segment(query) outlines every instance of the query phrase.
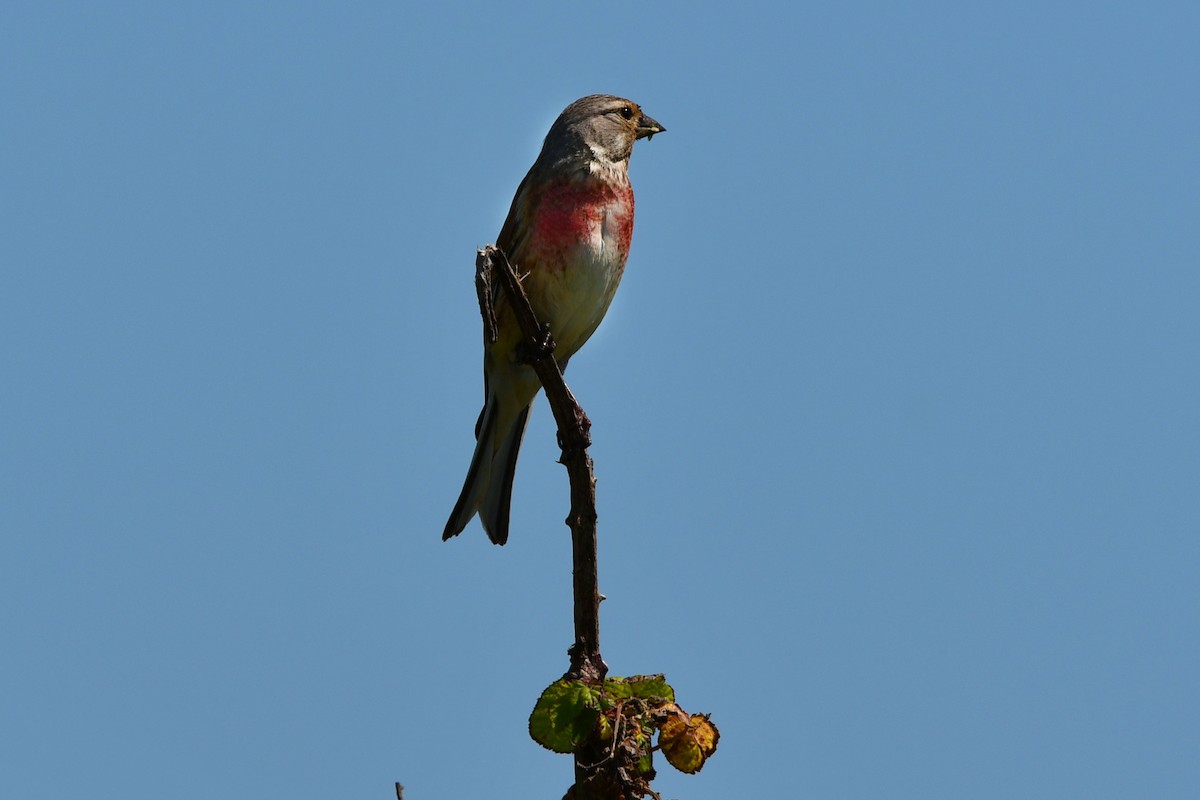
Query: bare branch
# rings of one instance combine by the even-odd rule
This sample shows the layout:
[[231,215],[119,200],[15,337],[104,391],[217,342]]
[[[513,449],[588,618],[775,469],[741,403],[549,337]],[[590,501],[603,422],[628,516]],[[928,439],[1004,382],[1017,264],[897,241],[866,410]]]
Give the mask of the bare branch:
[[[590,681],[601,681],[608,670],[601,657],[599,643],[599,606],[601,598],[598,589],[594,464],[587,452],[590,442],[590,421],[567,386],[553,354],[553,341],[547,327],[539,322],[514,270],[501,249],[490,245],[479,250],[477,258],[477,287],[487,330],[490,311],[492,331],[495,325],[490,286],[497,281],[506,295],[523,334],[522,355],[539,377],[557,423],[561,462],[567,469],[571,488],[571,509],[566,521],[572,532],[575,642],[570,649],[570,668],[565,677]],[[489,291],[485,302],[485,288]]]

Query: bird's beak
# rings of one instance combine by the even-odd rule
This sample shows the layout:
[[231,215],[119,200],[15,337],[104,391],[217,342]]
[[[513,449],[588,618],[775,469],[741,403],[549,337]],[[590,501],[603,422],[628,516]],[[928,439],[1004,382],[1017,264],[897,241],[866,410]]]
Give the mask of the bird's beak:
[[667,129],[649,116],[642,115],[639,122],[636,137],[636,139],[646,138],[648,140],[652,139],[654,134],[663,132]]

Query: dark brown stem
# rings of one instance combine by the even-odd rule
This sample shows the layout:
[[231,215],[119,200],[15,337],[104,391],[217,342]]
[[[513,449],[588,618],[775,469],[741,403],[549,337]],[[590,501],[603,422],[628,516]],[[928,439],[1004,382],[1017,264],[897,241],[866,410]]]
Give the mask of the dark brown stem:
[[500,284],[523,334],[521,349],[526,360],[538,375],[557,423],[562,465],[566,467],[570,482],[571,509],[566,522],[571,529],[572,541],[575,643],[569,650],[570,668],[564,677],[592,682],[602,681],[608,669],[601,657],[599,642],[599,606],[601,597],[598,590],[595,485],[592,460],[588,454],[590,422],[566,384],[553,352],[553,341],[547,328],[539,322],[512,266],[499,248],[490,245],[477,251],[477,288],[488,342],[495,341],[494,281]]

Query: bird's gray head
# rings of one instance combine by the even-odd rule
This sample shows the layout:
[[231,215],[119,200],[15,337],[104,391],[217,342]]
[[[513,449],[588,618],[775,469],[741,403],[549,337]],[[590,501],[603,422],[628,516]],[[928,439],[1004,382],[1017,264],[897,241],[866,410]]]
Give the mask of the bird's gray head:
[[560,115],[552,126],[544,142],[542,158],[549,156],[554,160],[582,156],[611,163],[619,163],[629,160],[635,140],[642,138],[650,139],[654,134],[666,131],[662,125],[644,113],[638,104],[616,96],[599,94],[584,97],[570,104]]

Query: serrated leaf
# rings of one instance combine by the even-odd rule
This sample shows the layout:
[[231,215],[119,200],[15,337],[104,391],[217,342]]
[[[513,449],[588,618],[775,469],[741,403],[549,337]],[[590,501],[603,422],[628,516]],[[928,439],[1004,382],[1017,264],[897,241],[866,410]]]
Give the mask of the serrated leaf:
[[612,721],[605,715],[601,714],[598,719],[598,724],[597,733],[598,737],[601,742],[609,742],[613,739],[614,731]]
[[651,750],[647,749],[640,757],[636,764],[636,769],[638,774],[652,780],[655,776],[655,771],[653,765],[653,754]]
[[663,699],[674,703],[675,697],[673,688],[667,683],[664,675],[658,673],[657,675],[637,676],[630,677],[627,681],[631,688],[634,697],[645,699]]
[[539,698],[529,720],[529,732],[534,741],[546,748],[559,753],[573,753],[594,731],[599,716],[598,703],[600,688],[580,681],[559,680],[547,688]]
[[605,680],[605,691],[612,697],[616,699],[628,699],[632,698],[647,699],[664,699],[670,701],[674,701],[674,692],[672,688],[666,681],[663,674],[643,675],[609,678]]
[[716,727],[710,720],[709,715],[679,713],[671,716],[664,722],[660,730],[659,746],[669,763],[680,771],[691,774],[699,771],[710,756],[715,752],[719,738],[719,732]]
[[629,699],[632,695],[632,689],[628,683],[628,679],[621,677],[607,677],[604,682],[604,689],[606,694],[611,698],[615,700]]

